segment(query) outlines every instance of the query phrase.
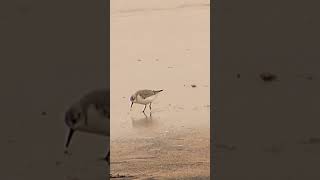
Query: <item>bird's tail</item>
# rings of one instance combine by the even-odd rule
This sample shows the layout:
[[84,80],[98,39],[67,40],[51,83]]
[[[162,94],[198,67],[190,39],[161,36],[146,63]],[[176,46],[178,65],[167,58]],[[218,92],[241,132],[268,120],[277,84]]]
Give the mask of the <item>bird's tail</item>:
[[154,90],[155,95],[156,94],[163,91],[164,90]]

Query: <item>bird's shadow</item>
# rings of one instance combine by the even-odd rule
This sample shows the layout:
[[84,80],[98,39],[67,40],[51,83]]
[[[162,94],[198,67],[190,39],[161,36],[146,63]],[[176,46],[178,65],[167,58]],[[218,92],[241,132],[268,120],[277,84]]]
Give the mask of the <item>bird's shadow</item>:
[[149,116],[145,113],[143,111],[143,117],[137,118],[131,117],[132,123],[132,127],[135,128],[147,128],[155,125],[155,121],[154,116],[153,118],[151,111],[149,115]]

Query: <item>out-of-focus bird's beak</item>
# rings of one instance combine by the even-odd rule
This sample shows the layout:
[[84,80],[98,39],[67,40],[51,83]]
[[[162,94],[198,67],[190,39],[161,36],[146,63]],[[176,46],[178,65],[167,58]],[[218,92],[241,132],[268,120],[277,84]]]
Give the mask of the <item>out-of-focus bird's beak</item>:
[[133,101],[130,107],[130,112],[131,110],[133,105]]
[[72,137],[74,133],[74,131],[71,127],[69,130],[69,132],[65,146],[67,149],[71,141]]

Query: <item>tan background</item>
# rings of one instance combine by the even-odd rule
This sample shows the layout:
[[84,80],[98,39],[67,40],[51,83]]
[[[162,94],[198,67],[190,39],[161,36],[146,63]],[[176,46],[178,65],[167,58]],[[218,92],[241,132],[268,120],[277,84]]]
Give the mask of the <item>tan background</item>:
[[[209,163],[210,149],[209,145],[210,135],[210,85],[209,81],[210,65],[210,2],[206,0],[193,1],[171,0],[138,0],[134,1],[126,0],[111,0],[111,136],[111,174],[131,175],[140,178],[154,178],[158,179],[173,178],[201,178],[208,179],[210,175]],[[164,89],[153,104],[152,119],[146,117],[141,113],[143,105],[134,105],[131,112],[129,98],[138,89]],[[149,117],[149,107],[145,112]],[[193,83],[196,87],[192,88]]]

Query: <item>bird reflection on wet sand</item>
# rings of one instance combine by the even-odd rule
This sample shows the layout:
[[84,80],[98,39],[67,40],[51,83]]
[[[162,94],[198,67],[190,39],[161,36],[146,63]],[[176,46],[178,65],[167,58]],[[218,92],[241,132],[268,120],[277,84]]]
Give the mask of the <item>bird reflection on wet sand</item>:
[[147,128],[151,127],[155,125],[155,120],[157,119],[153,118],[153,117],[151,113],[150,113],[148,117],[146,113],[142,113],[144,116],[141,118],[137,118],[131,117],[132,123],[132,127],[135,128]]

